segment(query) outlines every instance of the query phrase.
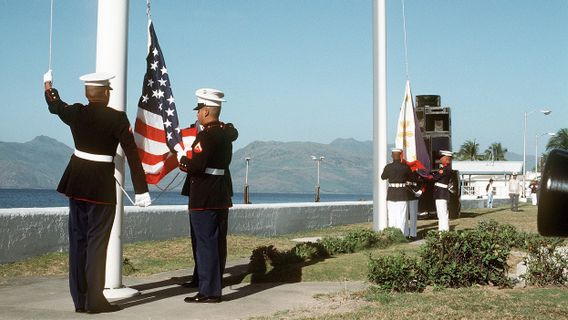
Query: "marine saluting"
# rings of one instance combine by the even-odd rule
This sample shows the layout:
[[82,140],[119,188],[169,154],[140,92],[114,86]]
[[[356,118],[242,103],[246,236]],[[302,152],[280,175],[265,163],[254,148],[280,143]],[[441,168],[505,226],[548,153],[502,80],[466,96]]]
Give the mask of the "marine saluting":
[[116,190],[114,157],[119,143],[124,151],[130,168],[133,186],[136,194],[135,205],[145,207],[151,204],[148,188],[128,118],[125,113],[108,107],[111,89],[110,81],[115,75],[104,73],[90,73],[79,78],[85,83],[85,94],[89,102],[87,105],[77,103],[70,105],[61,100],[58,91],[52,87],[52,72],[50,69],[44,76],[45,99],[50,113],[57,115],[70,129],[73,137],[75,149],[56,190],[69,198],[69,285],[76,312],[96,313],[118,311],[119,307],[108,302],[103,294],[105,279],[106,255],[111,229],[115,218],[116,202]]

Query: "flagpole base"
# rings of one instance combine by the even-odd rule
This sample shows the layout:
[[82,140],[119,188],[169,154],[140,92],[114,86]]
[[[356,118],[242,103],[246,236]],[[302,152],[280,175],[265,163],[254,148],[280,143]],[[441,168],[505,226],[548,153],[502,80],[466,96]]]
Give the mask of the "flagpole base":
[[119,287],[121,288],[108,289],[110,288],[105,288],[103,292],[105,298],[110,299],[120,299],[133,297],[140,294],[140,291],[131,288],[125,287]]

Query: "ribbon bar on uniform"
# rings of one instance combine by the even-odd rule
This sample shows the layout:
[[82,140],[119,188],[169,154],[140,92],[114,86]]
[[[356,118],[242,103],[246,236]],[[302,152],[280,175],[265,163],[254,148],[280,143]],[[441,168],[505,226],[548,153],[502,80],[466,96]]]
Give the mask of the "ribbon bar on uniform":
[[89,153],[85,152],[75,149],[74,151],[74,155],[82,159],[97,162],[104,162],[109,163],[113,162],[113,156],[107,155],[102,155]]
[[224,169],[210,168],[206,168],[205,171],[206,174],[222,176],[225,174],[225,170]]

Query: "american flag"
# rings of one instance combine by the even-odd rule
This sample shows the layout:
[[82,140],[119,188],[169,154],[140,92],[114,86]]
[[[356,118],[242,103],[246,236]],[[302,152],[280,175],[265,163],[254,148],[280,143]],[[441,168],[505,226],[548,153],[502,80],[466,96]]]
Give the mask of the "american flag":
[[176,107],[166,64],[156,36],[152,22],[149,21],[149,51],[146,59],[147,63],[147,68],[143,83],[142,94],[138,103],[138,110],[134,133],[135,138],[142,164],[146,174],[146,181],[150,184],[156,184],[166,175],[179,165],[174,151],[185,152],[184,144],[190,146],[196,134],[195,130],[189,129],[180,130]]

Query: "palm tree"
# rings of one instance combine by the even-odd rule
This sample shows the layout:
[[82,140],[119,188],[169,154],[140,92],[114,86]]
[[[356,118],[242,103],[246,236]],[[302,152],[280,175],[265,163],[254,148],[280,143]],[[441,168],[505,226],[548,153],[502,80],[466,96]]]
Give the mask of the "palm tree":
[[476,140],[466,140],[461,146],[459,151],[456,156],[457,160],[472,160],[474,161],[478,159],[479,144],[474,141]]
[[506,160],[505,155],[505,154],[508,150],[509,149],[503,147],[501,144],[502,143],[494,142],[484,151],[484,160],[504,161]]
[[568,128],[563,128],[558,131],[555,136],[552,136],[549,140],[546,146],[547,151],[557,148],[561,149],[568,150]]

